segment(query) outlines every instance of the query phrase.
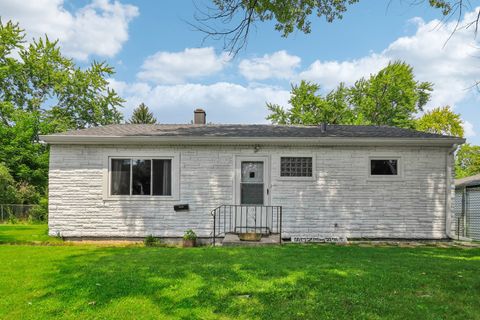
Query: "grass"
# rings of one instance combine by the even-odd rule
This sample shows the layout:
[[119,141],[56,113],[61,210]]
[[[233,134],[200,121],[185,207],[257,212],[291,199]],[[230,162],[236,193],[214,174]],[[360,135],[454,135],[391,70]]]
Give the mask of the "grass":
[[207,247],[187,249],[173,248],[62,246],[0,245],[0,319],[277,319],[480,319],[480,249],[420,247],[416,248],[344,246],[326,245],[287,245],[280,247],[246,248],[215,248]]
[[59,244],[63,242],[60,238],[52,237],[48,236],[48,226],[45,224],[0,224],[0,244],[4,243],[15,244]]

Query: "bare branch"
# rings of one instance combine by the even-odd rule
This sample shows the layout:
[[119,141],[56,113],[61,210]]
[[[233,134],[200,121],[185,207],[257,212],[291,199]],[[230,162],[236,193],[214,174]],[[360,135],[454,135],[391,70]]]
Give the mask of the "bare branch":
[[[223,49],[229,52],[231,56],[236,56],[240,50],[246,47],[248,41],[248,37],[252,27],[257,19],[255,14],[255,10],[258,0],[252,0],[248,1],[240,0],[229,0],[222,2],[222,5],[215,8],[207,7],[204,11],[195,4],[197,11],[194,16],[196,23],[186,22],[197,31],[203,32],[204,36],[202,43],[211,38],[215,40],[223,40]],[[235,22],[234,26],[230,28],[218,27],[216,24],[217,22],[224,26],[228,26]]]

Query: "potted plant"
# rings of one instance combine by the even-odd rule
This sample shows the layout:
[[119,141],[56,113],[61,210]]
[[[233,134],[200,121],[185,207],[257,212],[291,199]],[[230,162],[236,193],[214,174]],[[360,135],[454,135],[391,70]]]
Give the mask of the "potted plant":
[[189,229],[185,231],[183,238],[183,247],[194,247],[196,246],[196,242],[197,236],[195,232],[191,229]]

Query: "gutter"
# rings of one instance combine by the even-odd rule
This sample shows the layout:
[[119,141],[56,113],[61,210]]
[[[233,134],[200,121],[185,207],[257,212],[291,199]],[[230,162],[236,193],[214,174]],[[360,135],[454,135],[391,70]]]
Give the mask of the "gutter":
[[459,138],[370,138],[348,137],[307,137],[295,138],[289,137],[285,138],[273,137],[227,137],[209,136],[205,137],[173,136],[109,136],[75,135],[41,135],[40,139],[50,144],[109,144],[160,145],[247,145],[293,145],[297,146],[302,145],[324,145],[328,146],[347,145],[353,146],[358,145],[384,145],[389,146],[393,145],[416,146],[450,146],[454,144],[462,144],[466,140]]

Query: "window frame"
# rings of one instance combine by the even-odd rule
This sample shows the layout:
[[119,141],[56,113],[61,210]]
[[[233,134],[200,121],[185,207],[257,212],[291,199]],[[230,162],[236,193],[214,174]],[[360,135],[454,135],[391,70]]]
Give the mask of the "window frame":
[[[403,174],[404,174],[402,157],[398,155],[376,155],[367,157],[367,174],[368,180],[379,181],[396,181],[403,180]],[[372,160],[397,160],[397,175],[371,175],[371,164]]]
[[[278,157],[278,166],[276,170],[275,169],[277,176],[277,180],[292,181],[312,181],[316,179],[316,158],[314,154],[305,154],[299,153],[301,154],[283,154]],[[312,160],[312,176],[282,176],[281,173],[281,159],[284,158],[306,158],[304,157],[311,158]]]
[[[180,158],[178,154],[152,155],[133,153],[134,152],[126,153],[122,152],[114,155],[107,155],[105,158],[104,173],[103,200],[130,200],[149,201],[153,200],[160,201],[173,200],[171,201],[179,200],[180,186]],[[171,195],[133,195],[132,192],[133,172],[132,168],[134,160],[151,160],[151,171],[153,168],[153,160],[171,160]],[[130,159],[130,195],[111,195],[112,171],[112,159]],[[153,184],[152,182],[153,176],[151,173],[150,178],[151,194],[153,191]]]

